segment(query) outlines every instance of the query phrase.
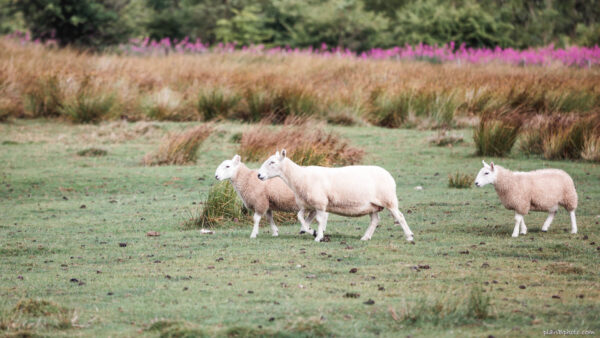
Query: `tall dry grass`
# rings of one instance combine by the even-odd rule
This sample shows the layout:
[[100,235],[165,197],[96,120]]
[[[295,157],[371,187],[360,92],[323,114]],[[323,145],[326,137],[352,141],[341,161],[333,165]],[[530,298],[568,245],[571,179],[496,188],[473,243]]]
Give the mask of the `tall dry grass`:
[[331,132],[325,131],[323,127],[311,120],[298,123],[288,123],[279,129],[275,129],[263,123],[252,128],[242,134],[240,144],[239,153],[246,161],[255,162],[261,162],[274,153],[275,149],[286,149],[290,159],[300,165],[320,165],[324,166],[341,165],[349,165],[359,163],[364,155],[364,150],[353,146],[346,140]]
[[197,156],[197,151],[204,140],[214,131],[214,127],[210,124],[205,124],[191,128],[185,132],[169,134],[156,151],[146,154],[143,159],[143,164],[148,166],[157,165],[183,165],[195,163]]
[[401,62],[390,60],[366,60],[308,55],[254,55],[243,52],[224,54],[210,53],[199,55],[137,56],[89,54],[65,49],[47,49],[41,46],[22,45],[12,40],[1,38],[0,46],[0,110],[14,117],[58,117],[62,108],[69,99],[71,89],[86,78],[90,80],[91,96],[101,96],[112,92],[118,112],[105,113],[102,119],[111,118],[173,120],[207,120],[217,118],[229,118],[247,121],[259,121],[268,117],[272,122],[280,123],[290,116],[313,116],[335,123],[351,123],[365,121],[388,127],[452,127],[462,117],[510,110],[522,115],[541,114],[586,113],[600,110],[600,68],[583,69],[560,66],[541,67],[537,66],[519,67],[498,64],[480,65],[434,64],[423,62]]

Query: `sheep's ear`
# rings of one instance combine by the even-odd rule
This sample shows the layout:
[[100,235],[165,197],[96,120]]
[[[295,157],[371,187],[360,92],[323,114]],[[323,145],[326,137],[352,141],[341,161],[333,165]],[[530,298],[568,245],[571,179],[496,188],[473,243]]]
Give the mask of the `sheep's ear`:
[[286,150],[284,149],[282,149],[281,153],[281,157],[282,159],[286,157]]
[[236,165],[240,163],[241,159],[241,157],[240,156],[236,154],[233,158],[233,163]]
[[492,162],[491,161],[490,166],[491,171],[494,171],[494,163]]
[[280,154],[278,150],[277,149],[275,156],[277,158],[281,157],[280,156]]
[[486,160],[482,160],[482,163],[484,167],[489,167],[489,165],[484,161]]

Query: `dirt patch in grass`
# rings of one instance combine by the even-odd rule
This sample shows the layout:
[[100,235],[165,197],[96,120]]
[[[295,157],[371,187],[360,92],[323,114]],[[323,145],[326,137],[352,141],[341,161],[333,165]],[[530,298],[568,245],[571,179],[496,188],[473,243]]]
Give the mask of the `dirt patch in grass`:
[[562,274],[583,274],[584,270],[582,268],[571,263],[565,262],[557,262],[547,265],[545,269],[551,273]]
[[79,156],[86,157],[100,157],[105,156],[107,155],[107,151],[103,149],[95,148],[87,148],[77,152],[78,157]]

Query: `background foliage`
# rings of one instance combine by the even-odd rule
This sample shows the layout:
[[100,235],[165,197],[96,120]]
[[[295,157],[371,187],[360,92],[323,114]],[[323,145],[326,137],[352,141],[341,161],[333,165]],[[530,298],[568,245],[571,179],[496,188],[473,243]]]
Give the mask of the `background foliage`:
[[497,46],[522,48],[554,44],[560,47],[573,44],[590,46],[600,43],[600,2],[580,0],[536,0],[532,1],[514,0],[452,1],[430,0],[421,1],[411,0],[311,0],[303,1],[281,0],[58,0],[0,0],[0,34],[27,28],[35,38],[46,39],[55,37],[61,45],[74,45],[98,48],[119,43],[129,38],[147,36],[157,40],[166,37],[177,39],[199,38],[208,43],[223,42],[236,42],[243,45],[261,43],[272,46],[320,47],[323,42],[331,46],[341,46],[360,51],[376,47],[387,47],[421,42],[434,45],[451,42],[465,43],[467,47],[493,47]]

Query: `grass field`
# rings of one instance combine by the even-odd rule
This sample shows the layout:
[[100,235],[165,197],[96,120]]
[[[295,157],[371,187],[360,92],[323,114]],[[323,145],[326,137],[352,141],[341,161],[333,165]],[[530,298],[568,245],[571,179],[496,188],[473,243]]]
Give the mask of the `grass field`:
[[[502,207],[492,187],[460,189],[448,188],[448,174],[477,174],[483,158],[475,157],[471,129],[457,130],[466,140],[453,147],[435,147],[426,140],[437,132],[369,127],[329,127],[367,151],[363,163],[378,164],[391,172],[397,181],[400,206],[415,236],[415,245],[406,242],[399,227],[393,227],[391,217],[386,214],[370,242],[360,241],[369,219],[330,216],[327,231],[331,241],[317,244],[310,235],[298,235],[299,224],[280,226],[280,237],[272,238],[265,222],[257,239],[250,239],[251,225],[247,222],[222,224],[213,235],[183,229],[182,223],[195,213],[214,181],[214,169],[224,159],[233,157],[238,147],[230,138],[248,126],[235,123],[216,124],[216,130],[199,149],[197,165],[150,167],[141,166],[143,155],[156,149],[165,131],[182,129],[195,123],[70,125],[46,120],[16,120],[0,127],[0,335],[160,336],[210,335],[239,336],[455,336],[540,336],[544,330],[589,330],[600,334],[600,169],[598,164],[568,161],[547,161],[537,157],[486,158],[516,171],[555,166],[572,174],[579,193],[579,234],[571,236],[567,212],[560,210],[548,234],[539,232],[546,215],[537,212],[524,218],[530,234],[512,239],[513,213]],[[106,150],[106,156],[84,157],[76,153],[90,147]],[[147,237],[148,231],[158,231],[161,236]],[[30,299],[52,303],[26,302]]]

